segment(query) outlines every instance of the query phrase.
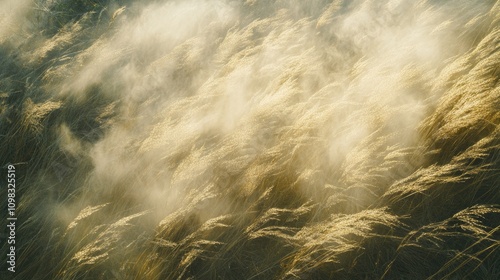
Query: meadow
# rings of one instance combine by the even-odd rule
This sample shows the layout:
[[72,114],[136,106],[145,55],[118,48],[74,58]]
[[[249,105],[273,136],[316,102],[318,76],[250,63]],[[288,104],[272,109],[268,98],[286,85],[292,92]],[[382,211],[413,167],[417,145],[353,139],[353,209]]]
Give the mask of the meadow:
[[5,0],[0,3],[0,195],[3,214],[8,212],[7,166],[15,166],[15,234],[16,272],[8,271],[8,219],[2,218],[0,279],[460,279],[500,279],[500,1],[372,0],[235,0]]

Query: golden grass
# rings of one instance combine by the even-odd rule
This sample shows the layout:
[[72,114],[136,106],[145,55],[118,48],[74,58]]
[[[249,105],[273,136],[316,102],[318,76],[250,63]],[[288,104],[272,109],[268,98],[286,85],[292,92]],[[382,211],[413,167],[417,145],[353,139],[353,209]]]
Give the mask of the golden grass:
[[[18,273],[6,276],[19,279],[500,279],[499,121],[500,2],[496,1],[311,1],[306,4],[298,1],[194,1],[133,3],[129,1],[105,2],[83,1],[77,15],[59,13],[66,1],[41,2],[18,23],[29,36],[4,36],[0,46],[0,61],[7,66],[0,70],[0,124],[2,166],[8,163],[16,164],[18,216],[16,248]],[[49,15],[59,15],[58,22],[45,18]]]

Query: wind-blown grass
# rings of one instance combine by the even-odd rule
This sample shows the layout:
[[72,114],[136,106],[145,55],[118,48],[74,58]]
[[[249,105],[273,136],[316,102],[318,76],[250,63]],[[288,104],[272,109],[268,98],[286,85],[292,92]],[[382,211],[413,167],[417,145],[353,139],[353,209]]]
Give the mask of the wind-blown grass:
[[[500,279],[500,211],[499,142],[500,102],[499,75],[500,5],[498,1],[217,1],[76,1],[56,0],[0,4],[14,12],[3,20],[7,29],[0,31],[0,156],[3,166],[16,165],[17,186],[16,273],[2,271],[2,276],[18,279]],[[9,246],[4,241],[1,252],[7,252]]]

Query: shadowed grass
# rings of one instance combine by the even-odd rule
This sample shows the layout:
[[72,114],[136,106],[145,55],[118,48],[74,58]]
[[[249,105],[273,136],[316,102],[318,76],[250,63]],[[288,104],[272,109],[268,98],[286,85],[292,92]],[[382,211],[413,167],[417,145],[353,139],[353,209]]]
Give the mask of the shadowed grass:
[[[499,148],[500,96],[499,83],[500,10],[499,1],[267,1],[57,1],[34,1],[0,41],[0,155],[3,171],[9,163],[16,165],[16,274],[2,270],[1,279],[102,279],[500,279],[499,233],[500,177]],[[8,252],[8,243],[2,243],[2,252]]]

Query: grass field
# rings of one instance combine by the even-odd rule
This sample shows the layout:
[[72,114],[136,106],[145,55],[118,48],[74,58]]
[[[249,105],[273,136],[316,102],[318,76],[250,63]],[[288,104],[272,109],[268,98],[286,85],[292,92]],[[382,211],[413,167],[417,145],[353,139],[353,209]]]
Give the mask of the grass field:
[[[15,244],[10,243],[9,219],[2,218],[1,279],[458,279],[500,279],[500,1],[321,0],[197,0],[3,0],[0,4],[0,147],[2,217],[8,217],[8,173],[15,168]],[[15,272],[8,271],[11,246],[15,245]]]

